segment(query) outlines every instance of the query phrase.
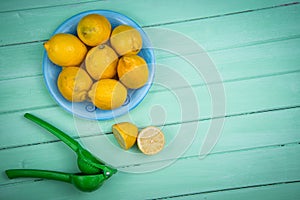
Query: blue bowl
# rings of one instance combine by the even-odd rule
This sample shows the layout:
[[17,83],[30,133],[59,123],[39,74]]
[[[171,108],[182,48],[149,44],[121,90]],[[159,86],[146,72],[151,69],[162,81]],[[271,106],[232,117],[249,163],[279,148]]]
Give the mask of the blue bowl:
[[80,13],[68,19],[64,22],[54,31],[53,35],[59,33],[69,33],[77,35],[76,28],[78,23],[83,16],[90,14],[99,14],[105,16],[110,22],[113,28],[119,25],[124,24],[129,25],[137,29],[141,34],[143,41],[143,46],[141,50],[138,55],[144,58],[148,65],[149,72],[149,76],[148,81],[143,87],[134,90],[128,89],[127,99],[124,104],[120,107],[116,109],[112,110],[102,110],[97,108],[90,102],[84,102],[76,103],[68,101],[61,95],[58,89],[57,84],[57,80],[58,76],[62,69],[61,67],[54,64],[50,61],[47,55],[46,51],[44,52],[43,65],[43,73],[46,85],[50,93],[59,105],[69,112],[79,117],[90,119],[101,120],[112,119],[119,116],[123,115],[127,113],[138,105],[144,98],[148,92],[152,84],[154,78],[155,68],[155,58],[151,44],[149,38],[139,25],[135,22],[126,16],[119,13],[107,10],[92,10]]

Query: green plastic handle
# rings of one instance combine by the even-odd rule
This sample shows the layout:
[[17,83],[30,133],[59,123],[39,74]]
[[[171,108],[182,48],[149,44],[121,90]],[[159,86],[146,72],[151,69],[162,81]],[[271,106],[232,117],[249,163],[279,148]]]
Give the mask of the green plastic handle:
[[73,150],[76,152],[77,152],[78,148],[80,148],[81,147],[77,141],[76,141],[68,135],[62,131],[52,125],[41,119],[31,114],[25,112],[24,117],[34,122],[47,130],[58,138],[71,148]]
[[70,147],[77,155],[77,163],[79,168],[83,173],[88,174],[92,174],[103,173],[106,178],[109,178],[112,174],[116,173],[117,170],[107,166],[104,163],[94,156],[88,151],[82,147],[79,143],[62,131],[52,125],[41,119],[31,114],[27,113],[24,116],[24,117],[36,123],[47,130],[58,138]]
[[43,170],[27,169],[11,169],[5,171],[7,175],[10,179],[15,178],[24,177],[37,178],[41,178],[67,182],[72,184],[78,189],[85,192],[91,192],[97,189],[103,184],[106,179],[106,177],[102,174],[87,175],[85,174],[71,174],[59,172]]
[[11,169],[5,171],[6,175],[11,179],[14,178],[25,177],[38,178],[42,178],[55,180],[67,182],[71,182],[70,177],[68,174],[64,173],[51,171],[43,170],[25,169]]

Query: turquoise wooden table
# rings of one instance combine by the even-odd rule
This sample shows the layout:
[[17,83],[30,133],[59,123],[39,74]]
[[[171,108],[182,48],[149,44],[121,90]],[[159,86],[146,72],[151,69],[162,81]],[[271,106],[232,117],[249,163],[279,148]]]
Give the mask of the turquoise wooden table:
[[[108,1],[82,0],[46,1],[32,0],[26,1],[0,1],[0,60],[1,96],[0,119],[1,123],[0,146],[0,200],[26,199],[166,199],[298,199],[300,195],[300,36],[300,3],[289,0],[257,1],[218,0],[212,1],[199,0],[175,1],[142,0]],[[125,115],[110,120],[96,121],[76,117],[62,109],[51,96],[46,88],[42,72],[43,42],[49,39],[53,31],[66,19],[80,12],[97,9],[105,9],[122,13],[137,22],[147,33],[153,45],[156,58],[155,80],[145,99],[134,109]],[[33,114],[60,128],[82,144],[95,155],[119,170],[96,191],[89,193],[80,192],[70,184],[56,181],[34,178],[8,179],[3,171],[11,168],[52,170],[73,173],[78,172],[75,154],[55,137],[23,117],[26,112]],[[151,125],[160,127],[166,136],[166,145],[162,152],[154,156],[147,156],[137,151],[136,147],[126,152],[119,148],[111,132],[111,127],[115,122],[130,121],[142,128]]]

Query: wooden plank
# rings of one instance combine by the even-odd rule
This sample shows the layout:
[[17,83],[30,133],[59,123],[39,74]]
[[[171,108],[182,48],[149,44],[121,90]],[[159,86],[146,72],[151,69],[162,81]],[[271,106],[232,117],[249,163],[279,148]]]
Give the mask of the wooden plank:
[[247,187],[253,185],[270,184],[280,182],[295,181],[300,179],[300,163],[298,158],[300,149],[300,145],[289,145],[291,146],[263,149],[256,149],[249,151],[241,151],[223,154],[217,154],[209,156],[202,160],[197,157],[193,157],[186,159],[181,159],[169,166],[151,173],[141,173],[139,174],[118,172],[98,190],[89,194],[84,194],[76,190],[70,185],[54,181],[27,181],[20,184],[12,184],[2,185],[0,189],[0,194],[3,199],[16,199],[20,196],[33,199],[57,199],[62,198],[75,199],[80,197],[80,199],[92,199],[96,197],[106,199],[118,199],[126,197],[132,199],[142,199],[157,198],[167,196],[174,196],[184,194],[226,189],[226,188]]
[[[294,5],[292,6],[275,8],[270,10],[263,10],[255,12],[243,13],[239,15],[232,15],[215,18],[211,18],[204,20],[186,22],[179,25],[175,24],[163,25],[161,27],[173,30],[193,39],[207,51],[221,49],[234,48],[242,46],[258,44],[262,42],[270,41],[274,41],[281,39],[293,38],[299,35],[300,31],[300,28],[295,26],[300,19],[300,5]],[[180,40],[176,44],[178,49],[180,46]],[[185,50],[185,41],[181,45]],[[166,42],[169,40],[162,40],[160,42]],[[194,52],[192,48],[190,52]],[[159,32],[156,36],[159,37]],[[159,41],[154,39],[154,42]]]
[[[226,118],[225,124],[217,144],[211,153],[216,154],[237,151],[242,151],[265,147],[276,146],[282,146],[286,144],[296,143],[300,141],[299,125],[300,108],[295,109],[291,109],[268,112]],[[122,150],[116,142],[113,135],[109,134],[104,136],[99,133],[92,136],[81,138],[80,142],[94,154],[107,163],[123,170],[130,170],[123,167],[145,163],[154,162],[166,160],[172,163],[180,156],[189,157],[197,156],[209,129],[211,121],[205,121],[171,125],[164,125],[163,129],[166,139],[166,143],[165,152],[153,157],[143,156],[135,147],[127,153]],[[15,148],[4,149],[0,150],[0,158],[7,158],[5,163],[0,164],[2,168],[43,168],[61,170],[76,171],[75,157],[72,151],[64,144],[59,141],[54,143],[49,143],[29,145]],[[57,138],[32,123],[28,122],[22,126],[22,130],[16,133],[6,134],[5,138],[1,138],[1,147],[5,147],[10,139],[10,143],[20,141],[28,143],[33,140],[52,141],[56,141]],[[76,123],[73,126],[74,131],[70,135],[74,135],[77,129],[77,136],[84,136],[84,130],[87,135],[91,123],[87,124],[83,127]],[[181,146],[174,145],[174,140],[179,140],[183,135],[191,140],[181,142]],[[46,161],[39,161],[45,158],[39,156],[49,154]],[[93,131],[97,131],[97,127],[93,126]],[[65,124],[71,122],[64,120]],[[0,179],[5,180],[5,176]],[[56,117],[51,115],[49,118]],[[23,119],[22,122],[27,122]],[[10,157],[14,159],[7,159]]]
[[[104,1],[87,3],[82,5],[78,4],[71,6],[50,7],[41,9],[25,10],[17,12],[0,13],[0,23],[7,28],[0,32],[0,37],[3,38],[0,42],[0,46],[21,43],[46,40],[56,28],[60,24],[66,19],[82,11],[98,8],[105,9],[110,9],[124,14],[135,20],[142,26],[149,26],[155,24],[159,25],[183,20],[198,19],[212,15],[221,16],[225,12],[214,11],[226,8],[225,14],[233,5],[243,5],[240,3],[230,3],[205,2],[205,6],[202,6],[201,1],[192,0],[189,4],[184,1],[180,1],[175,4],[169,2],[170,1],[159,2],[159,6],[155,6],[155,15],[152,14],[153,10],[149,8],[150,4],[152,7],[157,4],[149,1],[149,6],[145,5],[144,1],[139,3],[129,4],[126,2],[119,3],[117,7],[115,4]],[[230,41],[228,38],[235,38],[235,43],[245,43],[252,42],[254,37],[263,34],[262,40],[266,38],[285,37],[299,33],[300,28],[296,25],[299,20],[299,5],[292,5],[263,10],[256,12],[249,12],[241,14],[222,17],[209,18],[205,20],[198,20],[187,23],[182,23],[181,28],[175,30],[183,33],[195,39],[202,38],[204,47],[211,48],[211,45],[221,45]],[[208,37],[214,37],[214,42],[208,46],[206,41]],[[171,24],[164,27],[171,28],[175,26]],[[221,25],[224,20],[228,22]],[[225,34],[230,32],[232,34]]]
[[[266,192],[285,198],[299,197],[299,193],[295,186],[286,189],[249,191],[259,185],[277,185],[287,182],[295,182],[300,180],[300,162],[298,158],[300,150],[299,120],[300,114],[299,89],[299,43],[291,44],[299,39],[299,28],[295,22],[299,21],[299,14],[299,5],[294,5],[249,11],[238,14],[241,20],[232,17],[237,14],[225,12],[239,8],[250,9],[247,5],[255,6],[275,3],[273,2],[237,3],[233,6],[234,1],[216,5],[216,2],[206,3],[207,7],[198,8],[192,4],[185,6],[186,2],[179,2],[174,9],[166,6],[171,3],[167,0],[157,10],[158,16],[151,16],[149,8],[133,12],[133,10],[146,3],[141,1],[133,8],[125,2],[120,3],[120,9],[146,24],[145,26],[167,27],[185,34],[192,38],[213,54],[219,70],[226,81],[225,85],[227,100],[226,121],[223,134],[213,152],[204,159],[199,160],[197,156],[211,122],[211,103],[207,88],[192,69],[185,69],[188,65],[176,57],[163,54],[158,55],[160,63],[173,68],[194,87],[178,84],[174,78],[166,79],[168,74],[163,70],[158,73],[156,84],[141,105],[128,115],[112,120],[97,122],[75,118],[58,107],[45,90],[40,71],[42,51],[41,42],[34,42],[37,37],[48,37],[49,32],[43,32],[41,21],[34,19],[43,10],[53,14],[60,13],[60,18],[70,13],[62,11],[70,6],[60,6],[14,12],[5,12],[7,17],[16,12],[21,17],[17,24],[22,22],[24,14],[27,25],[36,22],[40,25],[30,26],[39,33],[28,32],[30,36],[19,37],[30,44],[1,46],[0,53],[3,57],[9,57],[15,47],[19,49],[17,55],[23,55],[18,60],[38,51],[24,63],[16,62],[23,70],[25,65],[30,66],[27,72],[5,76],[1,82],[0,90],[4,92],[0,101],[0,114],[1,130],[0,139],[0,158],[6,161],[1,163],[1,169],[14,168],[37,168],[70,172],[77,172],[75,156],[62,142],[55,142],[52,136],[22,117],[25,112],[29,111],[66,130],[72,137],[83,137],[80,141],[100,157],[103,155],[114,158],[110,163],[120,168],[120,172],[105,184],[100,190],[90,194],[82,194],[69,185],[52,181],[22,179],[8,180],[2,171],[0,175],[0,199],[43,199],[117,199],[124,198],[133,199],[171,197],[189,194],[199,194],[191,197],[208,198],[202,194],[210,194],[209,198],[223,198],[222,191],[235,192],[235,188],[246,188],[240,193],[225,193],[225,199],[265,196],[270,199]],[[102,144],[117,144],[110,133],[105,136],[101,134],[109,132],[113,122],[131,120],[141,128],[150,124],[159,125],[169,124],[162,128],[166,132],[167,150],[172,152],[177,148],[171,145],[179,129],[184,125],[186,134],[193,133],[196,123],[198,127],[195,138],[183,156],[178,160],[172,155],[164,157],[146,157],[140,154],[134,159],[129,160],[105,148]],[[196,106],[200,106],[200,115],[193,113],[189,116],[182,117],[183,105],[189,104],[190,88],[195,95],[198,105],[190,104],[186,110],[191,111]],[[229,26],[225,36],[219,37],[220,33],[216,32],[217,37],[212,39],[209,24],[225,24]],[[221,40],[231,40],[229,33],[240,30],[229,22],[240,24],[245,31],[231,36],[238,36],[237,41],[230,42]],[[81,8],[71,5],[70,12],[101,4],[98,2],[84,4]],[[266,24],[258,17],[253,17],[252,13],[263,13]],[[250,24],[248,29],[242,22],[256,20],[257,26]],[[159,165],[168,167],[150,173],[142,173],[156,169]],[[277,20],[281,17],[288,21],[278,21],[279,25],[272,23],[270,19]],[[8,74],[6,67],[0,59],[1,71]],[[160,81],[170,86],[170,90],[159,86]],[[256,50],[254,44],[265,50],[266,55],[262,55],[262,50]],[[195,13],[211,7],[213,11]],[[179,14],[173,15],[184,8],[190,9]],[[226,30],[224,25],[220,29],[216,26],[215,31]],[[105,2],[106,7],[115,6],[110,2]],[[206,31],[199,35],[196,29]],[[234,60],[230,60],[230,56],[237,54]],[[223,14],[211,17],[214,12]],[[167,17],[157,20],[164,13]],[[280,192],[291,192],[287,195],[277,193]],[[192,50],[186,54],[199,53]],[[143,14],[150,16],[143,20]],[[129,153],[136,154],[136,148]],[[23,46],[27,52],[21,52]],[[55,25],[52,21],[46,24]],[[53,12],[52,8],[60,8]],[[195,25],[195,29],[187,30]],[[199,25],[198,21],[206,22]],[[141,169],[146,170],[139,174]],[[256,34],[255,29],[260,31]]]
[[[0,47],[0,73],[1,71],[0,80],[1,80],[31,76],[42,75],[42,60],[44,51],[42,43],[34,43],[32,44],[18,45],[14,46]],[[18,59],[14,56],[11,55],[17,55]]]
[[[299,37],[294,39],[286,40],[262,44],[237,48],[208,52],[209,57],[214,63],[221,76],[224,81],[235,79],[244,79],[249,77],[253,77],[274,74],[283,73],[299,69],[300,53],[300,41]],[[41,43],[34,43],[15,46],[9,46],[4,48],[0,48],[0,64],[0,80],[19,78],[29,76],[36,76],[42,74],[42,66],[43,48]],[[179,57],[172,55],[168,55],[164,52],[156,51],[157,64],[171,67],[184,76],[188,78],[191,84],[197,84],[201,83],[197,75],[196,71],[191,69],[191,64],[182,59],[187,55],[180,55],[183,57]],[[18,60],[11,56],[13,54],[18,55]],[[156,76],[160,78],[160,74],[156,73]],[[200,52],[198,56],[202,56]]]
[[[47,91],[44,81],[42,77],[25,77],[27,78],[13,80],[3,81],[1,83],[0,89],[3,93],[1,100],[1,105],[7,107],[7,109],[1,111],[4,112],[13,111],[14,107],[18,109],[25,109],[34,105],[37,106],[51,106],[55,105],[55,103],[46,91]],[[15,102],[18,98],[20,102]],[[8,100],[11,98],[16,100]]]
[[[55,0],[46,0],[42,1],[36,0],[31,0],[23,2],[16,0],[12,0],[10,1],[5,1],[1,2],[0,12],[5,12],[18,10],[29,9],[33,9],[52,6],[58,6],[67,5],[71,6],[73,4],[82,4],[95,2],[95,0],[82,0],[78,1],[72,0],[66,0],[62,3],[61,1]],[[228,6],[228,3],[221,6],[217,6],[224,1],[216,1],[215,6],[210,5],[210,2],[201,1],[201,3],[206,3],[206,5],[211,7],[210,10],[215,9],[215,11],[226,11],[226,9],[230,9],[228,11],[235,12],[239,11],[239,9],[246,9],[250,10],[273,6],[290,3],[290,1],[284,0],[278,0],[270,2],[266,1],[252,2],[246,2],[242,4],[238,1],[230,1],[231,6]],[[134,1],[127,0],[126,3],[129,4],[139,4],[140,8],[143,4],[149,7],[153,7],[160,8],[154,0],[148,1],[142,3]],[[125,5],[121,2],[115,2],[111,1],[106,3],[108,3],[113,5],[117,7],[119,3],[120,4]],[[167,4],[171,5],[171,2],[167,1],[168,2],[162,2],[159,4],[167,5]],[[192,4],[192,1],[187,1],[187,4]]]
[[[267,76],[289,72],[300,69],[298,59],[300,54],[300,50],[299,46],[292,46],[294,45],[298,45],[299,39],[294,39],[292,40],[286,40],[282,41],[238,48],[208,52],[208,55],[214,64],[223,81],[225,82],[233,80],[245,79],[258,77]],[[166,66],[180,74],[190,85],[201,84],[205,83],[203,79],[199,78],[199,69],[201,73],[201,67],[193,66],[189,61],[189,55],[183,55],[176,57],[165,57],[161,58],[162,54],[157,54],[158,60],[157,58],[158,69],[161,65]],[[159,68],[156,74],[157,80],[162,80],[169,77],[166,77],[165,73],[160,73]],[[182,82],[178,81],[171,81],[166,80],[166,82],[172,82],[172,88],[182,87]],[[206,59],[205,53],[192,55],[192,56]]]
[[[264,77],[257,81],[256,79],[244,80],[236,82],[232,82],[224,83],[227,99],[229,103],[228,108],[229,114],[231,109],[239,112],[238,105],[232,106],[230,102],[243,103],[243,102],[235,102],[239,99],[249,105],[253,102],[253,107],[262,107],[263,103],[271,106],[266,106],[265,109],[284,106],[290,106],[299,103],[298,93],[299,91],[299,72],[289,74],[285,74],[280,76],[268,77]],[[1,105],[5,105],[0,108],[0,112],[11,112],[21,110],[34,109],[39,107],[52,106],[57,105],[48,93],[43,81],[42,77],[27,77],[27,78],[5,81],[1,83],[0,89],[2,93]],[[185,93],[194,93],[195,98],[200,99],[199,103],[200,109],[202,105],[206,107],[210,105],[210,95],[209,97],[207,86],[195,86],[192,90],[189,88],[171,91],[167,89],[161,90],[157,90],[163,88],[158,84],[165,84],[165,88],[171,86],[174,81],[174,77],[169,77],[168,79],[160,80],[156,80],[150,92],[139,107],[139,110],[144,109],[148,109],[153,105],[165,105],[168,109],[169,100],[175,98],[173,91],[178,96]],[[163,71],[164,75],[160,74],[159,69],[157,73],[166,78],[167,78],[170,71],[165,70]],[[208,109],[203,108],[202,114],[206,117],[209,115]],[[271,102],[268,101],[271,96],[278,100]],[[240,93],[246,89],[249,93]],[[208,87],[217,87],[217,85],[211,85]],[[270,91],[265,95],[264,91]],[[184,98],[179,100],[180,101],[186,100]],[[249,106],[248,110],[253,111]],[[198,74],[199,79],[202,78]],[[157,94],[154,92],[160,92]],[[251,98],[255,96],[255,99]],[[246,106],[242,106],[243,109]]]
[[35,9],[39,8],[56,6],[65,5],[80,4],[78,3],[84,4],[82,3],[91,2],[95,0],[83,0],[79,1],[73,0],[64,0],[63,4],[61,1],[57,0],[48,0],[44,1],[34,0],[29,0],[25,2],[25,1],[12,0],[10,1],[1,1],[0,12],[8,12],[20,10],[31,9]]
[[204,200],[208,199],[213,200],[217,200],[221,199],[226,200],[230,200],[234,199],[237,200],[254,199],[275,200],[281,200],[283,199],[288,200],[292,200],[297,199],[300,195],[299,187],[300,189],[300,182],[294,183],[286,183],[270,185],[253,187],[236,189],[230,189],[223,191],[213,191],[205,193],[199,194],[181,195],[183,196],[171,197],[177,200],[185,199],[194,200]]
[[[300,117],[299,108],[294,108],[292,109],[266,112],[247,115],[242,115],[235,117],[226,118],[223,130],[218,142],[212,151],[212,153],[220,153],[226,151],[230,151],[241,150],[264,147],[264,146],[281,145],[300,141],[300,132],[299,134],[300,125],[298,122]],[[189,156],[198,154],[209,126],[202,122],[199,122],[199,130],[196,135],[194,141],[185,154]]]
[[[74,131],[74,122],[84,130],[81,134],[86,135],[95,134],[99,132],[99,125],[102,133],[110,132],[111,125],[117,121],[131,121],[137,124],[141,127],[146,126],[151,124],[155,125],[169,124],[188,121],[205,119],[211,117],[211,100],[208,92],[206,86],[200,86],[194,87],[192,92],[187,88],[172,90],[154,91],[149,93],[141,104],[127,115],[111,120],[97,122],[76,118],[59,108],[51,109],[46,109],[46,107],[56,105],[46,93],[33,88],[33,86],[29,86],[25,87],[23,83],[29,83],[30,79],[26,81],[21,81],[24,87],[35,92],[34,98],[30,104],[31,95],[26,93],[25,88],[19,91],[12,91],[8,89],[4,92],[6,87],[2,87],[3,96],[11,99],[9,95],[14,96],[18,94],[19,98],[8,101],[5,97],[1,99],[1,105],[5,105],[1,110],[11,111],[14,109],[23,109],[18,112],[3,113],[0,115],[1,127],[1,132],[7,131],[11,134],[8,136],[0,135],[2,146],[20,145],[29,143],[42,142],[40,136],[36,136],[28,135],[26,139],[22,139],[17,136],[20,129],[26,130],[27,134],[31,132],[31,127],[26,120],[22,119],[22,115],[26,112],[30,112],[35,113],[55,124],[59,127],[63,127],[65,131],[70,132],[71,136],[76,136],[76,131]],[[226,115],[230,115],[253,112],[261,110],[269,110],[286,107],[299,106],[299,73],[293,73],[279,76],[275,76],[234,82],[229,82],[224,84],[226,92]],[[181,108],[189,109],[191,114],[183,117]],[[194,94],[197,105],[191,104]],[[194,112],[198,105],[200,114]],[[13,126],[11,126],[11,119],[16,119]],[[182,99],[177,100],[175,94]],[[7,84],[13,88],[17,87]],[[41,106],[47,106],[42,109]],[[13,138],[17,138],[16,142]],[[25,92],[21,95],[22,91]],[[51,115],[47,114],[51,112]]]

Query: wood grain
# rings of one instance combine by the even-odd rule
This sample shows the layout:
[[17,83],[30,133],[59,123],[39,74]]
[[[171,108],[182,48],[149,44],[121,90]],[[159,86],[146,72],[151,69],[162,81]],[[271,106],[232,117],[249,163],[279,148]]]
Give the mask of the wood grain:
[[[112,9],[130,17],[142,26],[150,26],[160,24],[166,24],[178,21],[187,20],[187,23],[182,23],[181,28],[176,30],[185,33],[193,34],[197,37],[201,36],[205,41],[207,37],[214,33],[219,33],[218,36],[223,38],[225,25],[227,31],[234,30],[237,36],[231,35],[237,43],[246,38],[250,39],[259,32],[263,32],[269,29],[273,35],[278,36],[290,30],[291,35],[299,31],[299,26],[291,26],[299,20],[299,12],[298,5],[285,6],[272,9],[262,10],[255,13],[251,12],[242,13],[238,15],[231,15],[221,17],[224,12],[224,8],[232,8],[228,5],[236,5],[225,2],[226,6],[222,7],[223,3],[218,7],[214,8],[216,2],[209,4],[205,3],[206,6],[202,6],[201,1],[192,0],[190,4],[183,1],[172,4],[170,0],[159,4],[155,3],[149,4],[156,9],[154,16],[152,9],[148,9],[144,1],[139,3],[130,4],[126,3],[120,4],[109,4],[105,1],[92,2],[88,4],[75,4],[71,6],[48,7],[39,9],[23,10],[16,12],[10,12],[0,13],[1,24],[7,28],[0,32],[0,46],[39,41],[48,39],[53,31],[65,20],[74,15],[80,12],[97,8],[106,9]],[[224,20],[231,20],[237,16],[241,23],[232,22],[224,24],[223,26],[219,25]],[[227,42],[231,40],[224,40],[215,38],[215,44]],[[210,18],[201,22],[203,17],[212,15],[217,17]],[[276,14],[272,15],[272,18],[268,17],[270,12],[276,10]],[[222,10],[223,12],[214,13],[217,8]],[[268,20],[273,20],[278,23],[268,23]],[[173,23],[165,26],[172,29]],[[216,30],[212,30],[211,26],[217,26]],[[188,22],[190,19],[198,19],[195,21]],[[182,12],[183,8],[187,12]],[[267,33],[264,37],[269,37]],[[206,47],[205,43],[201,44]],[[231,12],[227,10],[225,13]],[[284,22],[289,21],[289,23]]]
[[[260,184],[266,184],[299,180],[300,176],[299,173],[300,163],[298,159],[300,145],[292,145],[288,147],[264,149],[257,149],[226,154],[217,154],[210,156],[203,160],[199,160],[198,157],[177,160],[173,165],[152,173],[135,174],[118,172],[98,190],[89,194],[82,193],[74,189],[72,185],[55,181],[32,181],[28,180],[20,184],[9,184],[1,187],[0,190],[1,197],[5,199],[18,199],[20,194],[15,191],[20,191],[25,196],[35,199],[39,199],[43,198],[54,199],[64,198],[73,199],[113,198],[118,199],[149,199],[214,190],[220,190],[226,188],[245,187]],[[292,194],[298,194],[294,190]]]
[[[227,117],[221,136],[217,144],[210,155],[221,154],[229,154],[238,151],[247,151],[264,148],[267,150],[270,148],[280,147],[291,144],[296,144],[300,141],[299,126],[297,118],[300,114],[300,108],[277,111]],[[173,163],[179,157],[187,158],[192,157],[197,157],[204,140],[211,122],[207,120],[198,122],[189,122],[181,124],[169,125],[162,126],[166,139],[165,156],[148,157],[141,154],[135,147],[126,154],[118,145],[112,134],[103,135],[99,134],[92,135],[81,138],[81,143],[94,154],[109,164],[119,168],[122,172],[128,170],[138,164],[147,166],[150,160],[155,163],[161,161]],[[6,160],[2,165],[3,169],[16,168],[38,168],[51,169],[61,171],[77,171],[75,154],[64,144],[56,140],[58,139],[46,131],[32,124],[28,123],[31,129],[32,135],[25,134],[27,131],[17,133],[15,138],[19,138],[20,140],[24,140],[28,137],[41,138],[47,139],[52,142],[46,143],[40,143],[14,148],[2,149],[0,152],[0,157]],[[176,138],[182,138],[182,135],[190,135],[195,134],[194,138],[187,142],[185,147],[174,145],[174,140],[179,140]],[[6,176],[2,174],[0,185],[7,183]],[[112,159],[111,154],[108,149],[114,150],[116,159]],[[182,149],[181,155],[175,153],[178,148]],[[129,157],[131,152],[134,156],[134,158]],[[80,125],[77,125],[78,130],[81,130]],[[180,131],[184,125],[184,132]],[[80,131],[77,136],[83,135]],[[43,155],[47,155],[46,159]],[[277,122],[274,125],[273,121]],[[13,159],[8,158],[13,157]]]
[[[208,118],[218,116],[211,116],[212,112],[211,107],[211,100],[206,86],[198,86],[191,89],[187,88],[172,90],[166,90],[155,92],[150,92],[139,106],[128,114],[117,119],[117,121],[132,121],[142,127],[152,124],[155,125],[174,123],[178,123]],[[229,82],[224,84],[226,93],[226,115],[254,112],[260,110],[270,110],[280,108],[298,106],[300,105],[299,96],[299,82],[300,72],[283,75],[267,77],[258,79],[253,79],[235,82]],[[87,127],[91,124],[82,119],[78,119],[67,113],[58,116],[65,111],[58,109],[51,109],[51,115],[48,115],[49,111],[44,108],[55,106],[56,104],[45,91],[39,89],[32,86],[40,87],[43,82],[32,84],[29,80],[26,83],[30,84],[28,91],[24,90],[17,90],[13,91],[9,89],[5,91],[5,86],[0,90],[9,97],[19,93],[19,98],[13,100],[13,102],[5,99],[1,99],[1,104],[7,106],[1,108],[2,112],[9,111],[16,111],[21,108],[25,109],[21,112],[13,112],[0,115],[2,125],[1,130],[6,132],[8,129],[11,134],[17,134],[20,127],[24,126],[24,119],[21,119],[24,112],[41,113],[40,117],[50,120],[52,123],[64,128],[73,136],[74,119],[78,123],[82,124],[87,123]],[[1,146],[20,145],[20,143],[15,143],[14,136],[10,137],[1,135]],[[111,126],[116,120],[109,120],[107,121],[99,122],[101,129],[104,133],[110,131]],[[40,142],[43,141],[36,141],[35,137],[28,137],[28,139],[34,139],[33,141],[27,141],[27,137],[21,140],[21,144]],[[191,115],[182,116],[182,108],[190,109]],[[85,132],[83,127],[83,135],[96,133],[89,128]],[[199,102],[195,105],[190,105],[190,97],[195,99]],[[17,119],[14,126],[10,126],[11,119]],[[199,114],[192,109],[199,108]],[[35,91],[34,96],[34,100],[30,91]],[[11,86],[19,83],[10,83]],[[155,109],[154,110],[151,116],[151,109]],[[160,120],[154,120],[156,116]],[[151,122],[152,117],[155,123]],[[71,123],[65,123],[66,120]],[[24,87],[24,81],[22,83]]]
[[177,196],[171,197],[177,200],[185,199],[194,200],[204,200],[209,199],[213,200],[222,199],[226,200],[227,199],[235,199],[239,200],[248,199],[255,199],[255,198],[259,199],[263,197],[264,199],[269,200],[267,199],[273,200],[292,199],[296,199],[299,197],[300,193],[298,189],[300,186],[300,182],[283,182],[283,183],[264,185],[260,185],[244,188],[231,188],[219,191],[210,191],[202,193],[197,193]]
[[[300,39],[300,3],[286,0],[243,2],[237,0],[223,1],[190,0],[184,1],[128,0],[124,1],[68,0],[61,1],[53,0],[40,1],[34,0],[22,1],[12,0],[2,2],[0,8],[0,23],[3,28],[0,33],[0,89],[1,93],[0,108],[0,170],[0,199],[56,199],[166,199],[295,199],[299,196],[300,164],[299,158],[300,146],[299,122],[300,114]],[[43,42],[48,39],[55,28],[66,19],[77,13],[93,9],[109,9],[125,14],[137,22],[148,32],[154,47],[159,47],[171,38],[161,38],[158,30],[166,30],[187,37],[203,48],[203,52],[193,48],[183,41],[175,41],[176,48],[184,49],[184,53],[179,56],[166,51],[169,49],[155,49],[157,61],[157,69],[155,83],[142,103],[128,114],[112,120],[94,121],[77,118],[60,108],[50,96],[45,86],[42,73]],[[53,136],[23,117],[24,112],[29,112],[42,118],[65,131],[100,158],[118,168],[119,172],[104,184],[102,188],[92,193],[81,193],[68,184],[54,181],[35,179],[20,179],[8,180],[3,171],[10,168],[30,168],[54,170],[68,172],[78,172],[75,155],[69,148]],[[166,147],[162,153],[152,157],[143,156],[136,147],[126,153],[120,149],[111,133],[111,125],[121,121],[130,121],[138,125],[140,129],[149,125],[160,126],[166,135]],[[205,82],[202,76],[186,58],[197,57],[202,58],[207,54],[212,60],[222,79],[218,82]],[[212,123],[224,118],[225,122],[221,135],[211,153],[203,159],[199,159],[199,153]],[[208,89],[219,86],[224,85],[226,97],[226,113],[213,116],[211,96]],[[158,32],[150,33],[155,28]]]

